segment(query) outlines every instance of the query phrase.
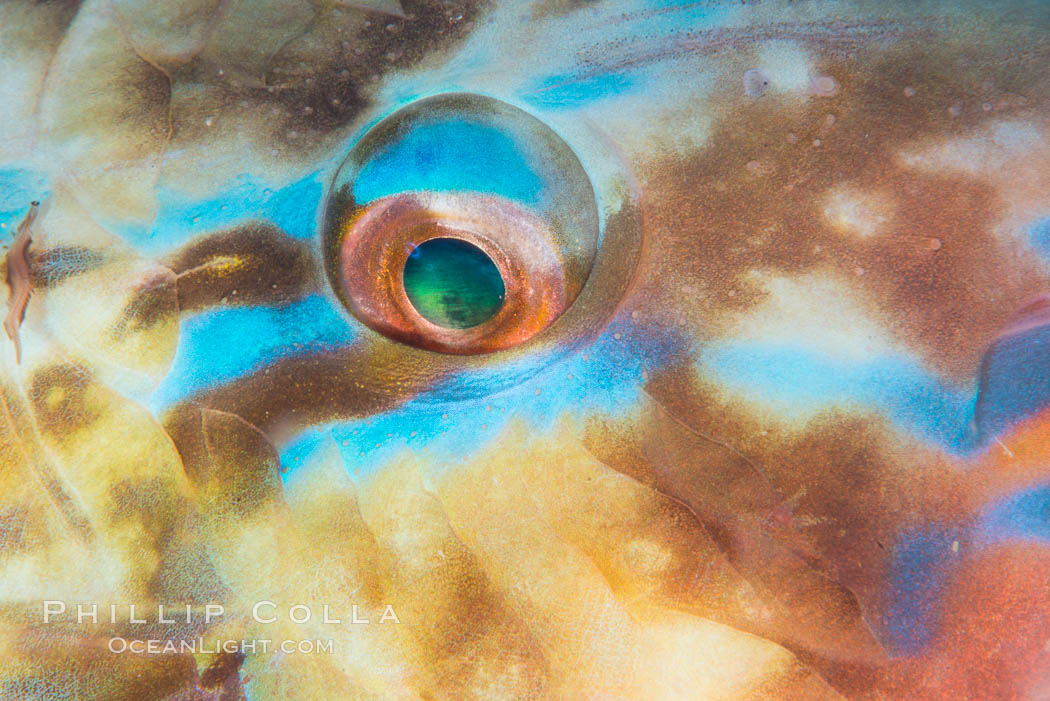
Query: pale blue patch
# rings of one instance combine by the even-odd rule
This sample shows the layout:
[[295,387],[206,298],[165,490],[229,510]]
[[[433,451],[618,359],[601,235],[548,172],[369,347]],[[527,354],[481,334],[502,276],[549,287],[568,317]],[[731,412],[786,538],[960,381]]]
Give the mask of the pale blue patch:
[[50,193],[49,182],[44,174],[31,170],[12,168],[0,168],[0,218],[1,230],[13,237],[17,224],[24,218],[32,200],[44,201]]
[[1046,259],[1050,259],[1050,218],[1046,218],[1038,222],[1029,229],[1029,242],[1033,249],[1041,256]]
[[201,391],[224,384],[271,364],[278,359],[349,346],[356,338],[355,328],[345,320],[326,297],[311,295],[291,304],[279,306],[234,307],[208,310],[182,321],[178,345],[171,370],[146,403],[156,413]]
[[497,128],[460,119],[449,119],[433,123],[420,124],[376,154],[363,166],[354,182],[354,196],[357,203],[366,204],[382,197],[407,191],[465,192],[484,192],[496,194],[531,205],[538,204],[545,187],[512,138]]
[[192,238],[247,221],[259,219],[276,225],[293,238],[307,239],[316,235],[320,208],[325,189],[320,171],[276,190],[249,175],[239,175],[237,185],[205,200],[192,200],[181,194],[166,188],[158,189],[159,210],[151,229],[134,228],[118,229],[128,242],[146,254],[157,255],[179,248]]
[[1037,540],[1050,543],[1050,483],[1046,483],[1003,498],[987,509],[981,518],[978,531],[983,540],[993,542],[1016,539],[1029,540]]
[[735,342],[720,345],[705,351],[701,369],[712,372],[721,382],[754,398],[777,405],[785,413],[812,411],[843,404],[859,405],[883,413],[900,426],[923,439],[930,440],[955,453],[964,453],[976,447],[972,427],[973,394],[951,387],[932,374],[914,359],[901,355],[886,355],[865,360],[849,361],[830,358],[810,349],[788,345]]
[[332,438],[331,432],[328,427],[311,427],[302,433],[292,442],[282,447],[279,453],[279,458],[282,469],[282,476],[294,472],[295,468],[310,464],[324,452]]

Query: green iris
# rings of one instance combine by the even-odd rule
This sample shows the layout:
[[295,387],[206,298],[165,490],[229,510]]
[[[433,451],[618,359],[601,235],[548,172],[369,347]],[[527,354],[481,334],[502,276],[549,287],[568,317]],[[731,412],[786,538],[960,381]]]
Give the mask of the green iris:
[[451,238],[436,238],[425,241],[414,249],[405,264],[403,278],[405,291],[414,308],[427,320],[442,327],[454,329],[467,329],[485,322],[498,312],[504,301],[505,287],[498,269],[491,259],[479,248],[465,241]]

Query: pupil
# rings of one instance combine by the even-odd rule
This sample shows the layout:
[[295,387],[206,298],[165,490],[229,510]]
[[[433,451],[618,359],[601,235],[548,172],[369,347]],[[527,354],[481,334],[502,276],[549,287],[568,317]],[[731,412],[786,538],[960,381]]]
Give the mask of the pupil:
[[479,325],[494,316],[503,305],[505,289],[499,270],[493,262],[480,248],[462,240],[450,238],[434,238],[426,241],[415,248],[409,256],[404,268],[403,282],[406,295],[419,314],[432,323],[445,328],[466,329]]

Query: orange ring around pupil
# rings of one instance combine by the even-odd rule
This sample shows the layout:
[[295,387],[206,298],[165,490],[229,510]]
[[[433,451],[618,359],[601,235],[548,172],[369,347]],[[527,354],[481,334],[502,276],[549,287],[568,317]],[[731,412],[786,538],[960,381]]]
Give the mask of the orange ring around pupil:
[[[551,232],[541,219],[513,201],[494,195],[416,192],[384,197],[359,210],[345,225],[340,253],[340,278],[350,309],[370,327],[393,338],[428,349],[457,354],[472,354],[490,352],[514,346],[550,325],[568,305],[562,262],[555,249]],[[487,320],[468,328],[447,328],[426,318],[414,307],[405,290],[403,272],[411,252],[423,242],[438,238],[459,239],[478,248],[493,262],[505,286],[504,304]]]

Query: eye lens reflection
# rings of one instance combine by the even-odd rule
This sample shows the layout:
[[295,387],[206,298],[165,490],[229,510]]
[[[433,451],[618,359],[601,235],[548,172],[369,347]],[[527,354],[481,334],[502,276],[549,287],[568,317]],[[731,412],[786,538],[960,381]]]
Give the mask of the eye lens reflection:
[[452,238],[434,238],[426,241],[417,246],[408,257],[403,270],[403,287],[410,302],[423,318],[441,327],[455,329],[465,329],[477,326],[492,318],[503,305],[505,290],[504,282],[495,263],[479,248],[468,242]]

